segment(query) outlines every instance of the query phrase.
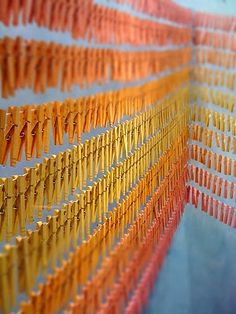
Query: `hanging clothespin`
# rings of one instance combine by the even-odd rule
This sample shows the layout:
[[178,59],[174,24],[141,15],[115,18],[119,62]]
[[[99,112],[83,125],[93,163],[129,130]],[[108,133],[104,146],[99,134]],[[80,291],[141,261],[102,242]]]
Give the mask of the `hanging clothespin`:
[[44,109],[42,105],[38,106],[34,106],[36,107],[32,108],[32,129],[31,133],[32,137],[31,156],[32,158],[34,155],[34,151],[36,156],[38,158],[40,158],[42,156],[43,146],[43,129],[42,129],[44,121],[45,116],[44,115]]
[[25,235],[26,227],[25,229],[26,223],[26,203],[25,199],[26,193],[27,175],[25,174],[22,175],[17,177],[16,180],[16,184],[18,197],[17,204],[17,209],[19,217],[20,233],[23,237]]
[[14,96],[15,94],[16,85],[15,78],[16,80],[16,76],[15,69],[16,71],[15,64],[15,53],[14,48],[15,40],[8,37],[7,36],[4,40],[5,54],[5,62],[6,71],[5,73],[6,77],[1,78],[4,79],[6,83],[5,87],[2,92],[3,99],[4,98],[9,96]]
[[31,153],[32,145],[32,127],[33,123],[32,118],[32,110],[31,106],[24,106],[20,112],[20,122],[19,124],[20,142],[17,160],[20,161],[22,158],[22,152],[25,147],[25,156],[26,160],[30,160],[32,157]]
[[16,89],[22,88],[26,87],[26,81],[25,76],[26,70],[25,72],[26,62],[26,45],[25,40],[20,37],[17,37],[15,41],[16,43],[16,48],[15,46],[16,54],[16,61],[17,67],[16,72],[17,70],[16,81]]
[[[7,161],[8,155],[10,152],[10,164],[11,166],[15,166],[17,160],[17,156],[19,149],[20,140],[19,131],[19,122],[20,118],[19,111],[19,107],[9,107],[8,111],[6,115],[7,120],[4,135],[4,139],[2,149],[2,157],[1,164],[5,165]],[[4,112],[2,115],[2,121],[4,118]]]
[[23,43],[27,46],[25,47],[26,51],[26,58],[28,62],[28,63],[25,69],[26,70],[25,77],[26,82],[26,86],[32,89],[34,89],[36,77],[36,71],[37,61],[38,63],[36,52],[38,43],[37,42],[32,40],[32,41]]
[[54,140],[55,145],[62,145],[63,143],[64,128],[63,113],[63,107],[61,103],[59,102],[55,102],[53,103],[52,114],[53,134]]
[[52,113],[52,108],[51,103],[47,104],[42,105],[43,112],[42,127],[42,140],[44,149],[44,153],[49,153],[50,137],[50,129],[51,125],[50,124]]

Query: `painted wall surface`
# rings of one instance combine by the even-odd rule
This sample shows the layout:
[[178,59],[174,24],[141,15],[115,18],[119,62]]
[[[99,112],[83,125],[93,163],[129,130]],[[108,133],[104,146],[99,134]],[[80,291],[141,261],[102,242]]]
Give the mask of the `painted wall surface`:
[[236,1],[234,0],[174,0],[174,2],[195,10],[210,12],[219,14],[230,15],[236,15]]

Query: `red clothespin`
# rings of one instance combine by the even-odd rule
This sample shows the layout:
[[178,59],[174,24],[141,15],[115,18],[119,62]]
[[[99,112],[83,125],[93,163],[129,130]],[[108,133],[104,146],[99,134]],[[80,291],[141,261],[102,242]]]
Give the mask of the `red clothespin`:
[[214,218],[218,219],[218,212],[219,202],[217,199],[215,202],[214,214]]
[[11,1],[11,6],[13,17],[13,25],[16,26],[18,25],[20,12],[20,7],[21,5],[20,0],[13,0],[15,1]]
[[233,199],[234,195],[234,182],[231,182],[230,191],[230,198]]
[[22,0],[22,21],[24,25],[28,23],[30,23],[30,18],[32,10],[33,2],[30,0]]
[[210,199],[210,208],[209,215],[212,216],[213,216],[213,210],[214,204],[214,200],[211,196]]
[[229,215],[230,207],[229,205],[224,204],[224,216],[223,221],[226,225],[227,224]]

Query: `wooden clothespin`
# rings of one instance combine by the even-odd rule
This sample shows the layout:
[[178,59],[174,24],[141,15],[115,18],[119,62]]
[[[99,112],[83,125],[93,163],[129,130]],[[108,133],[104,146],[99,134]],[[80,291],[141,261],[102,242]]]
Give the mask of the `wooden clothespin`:
[[55,145],[62,145],[63,143],[64,128],[63,113],[63,108],[62,104],[58,102],[54,102],[53,104],[52,113],[53,134],[54,140]]
[[[5,165],[7,161],[8,155],[10,152],[10,162],[11,166],[15,166],[15,165],[17,161],[17,156],[19,149],[20,140],[19,131],[19,119],[20,121],[19,108],[17,107],[9,107],[8,111],[6,115],[7,120],[4,135],[4,139],[2,149],[2,157],[1,164]],[[2,111],[2,120],[4,120],[4,114]]]
[[32,117],[32,110],[31,106],[24,106],[20,112],[19,134],[20,138],[20,142],[17,160],[20,161],[22,158],[22,152],[25,147],[25,156],[26,160],[30,160],[32,157],[31,153],[32,145],[32,138],[33,140],[32,133],[32,128],[33,124]]
[[42,156],[43,146],[43,125],[45,117],[44,114],[44,109],[42,105],[40,106],[36,106],[33,108],[32,109],[32,127],[31,131],[32,139],[31,153],[31,157],[33,157],[35,152],[36,157],[39,158]]

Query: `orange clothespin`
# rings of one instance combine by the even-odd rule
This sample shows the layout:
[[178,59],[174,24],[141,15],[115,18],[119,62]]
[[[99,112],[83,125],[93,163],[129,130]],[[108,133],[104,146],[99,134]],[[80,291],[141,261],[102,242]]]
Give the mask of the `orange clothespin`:
[[53,133],[54,141],[55,145],[62,145],[63,143],[64,126],[63,116],[63,111],[62,113],[63,107],[61,103],[56,101],[56,102],[53,103],[52,114]]
[[34,151],[36,151],[36,157],[39,158],[42,156],[43,144],[42,140],[43,138],[43,129],[42,129],[44,117],[44,109],[42,105],[40,106],[36,106],[33,108],[32,109],[32,132],[31,130],[32,137],[31,156],[32,158],[34,155]]
[[16,62],[17,66],[16,71],[17,71],[16,80],[16,88],[24,88],[26,84],[25,73],[26,73],[25,68],[28,60],[26,58],[26,49],[25,40],[20,37],[19,36],[16,40],[16,49],[15,47],[16,53]]
[[26,86],[27,86],[32,89],[34,88],[36,75],[37,59],[36,52],[38,43],[34,41],[30,41],[32,42],[25,43],[26,47],[26,55],[27,63],[25,76],[26,82]]
[[19,112],[19,108],[17,107],[9,107],[7,114],[6,113],[7,119],[7,124],[3,140],[3,146],[1,147],[2,153],[2,157],[1,164],[5,165],[7,161],[8,155],[9,151],[10,153],[10,164],[11,166],[15,166],[17,160],[17,156],[19,149],[20,139],[19,128],[19,118],[20,120]]
[[22,152],[25,145],[25,154],[26,160],[30,160],[32,156],[31,157],[32,139],[32,111],[31,106],[24,106],[20,112],[19,134],[20,138],[20,142],[18,154],[17,159],[19,162],[22,158]]
[[63,103],[65,109],[64,112],[65,112],[64,116],[65,132],[68,133],[68,140],[69,144],[73,144],[74,142],[74,124],[73,126],[74,118],[74,104],[73,100],[69,99]]

